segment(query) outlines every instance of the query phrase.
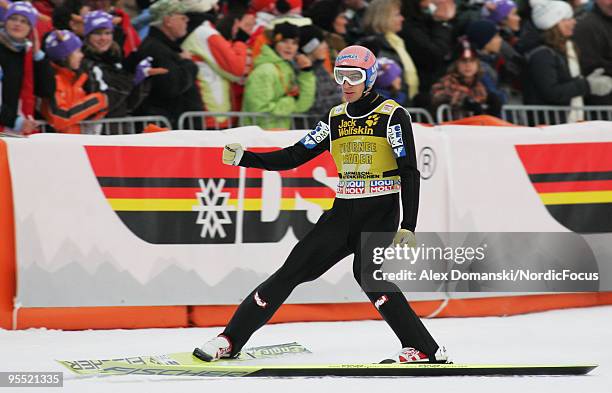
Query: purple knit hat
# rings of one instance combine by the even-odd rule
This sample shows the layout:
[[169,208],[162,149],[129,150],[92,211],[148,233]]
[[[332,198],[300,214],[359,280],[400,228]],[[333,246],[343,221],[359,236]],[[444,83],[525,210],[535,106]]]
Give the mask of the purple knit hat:
[[38,11],[33,7],[31,3],[23,1],[19,1],[10,4],[4,15],[3,19],[5,23],[12,15],[20,15],[24,17],[28,20],[31,27],[35,28],[38,17]]
[[87,36],[92,32],[99,29],[105,29],[114,30],[113,20],[113,16],[106,12],[97,10],[97,11],[88,12],[84,18],[84,35]]
[[49,33],[45,41],[45,52],[49,59],[56,61],[66,60],[70,54],[82,47],[82,43],[79,37],[71,31],[67,30],[56,30]]
[[[491,0],[486,2],[482,9],[482,16],[487,19],[497,24],[501,23],[510,13],[513,9],[517,8],[516,3],[512,0]],[[496,7],[492,10],[491,10],[486,6],[491,4]]]
[[375,84],[375,88],[388,88],[396,78],[400,77],[402,73],[402,69],[395,61],[388,58],[383,57],[378,59],[378,75]]

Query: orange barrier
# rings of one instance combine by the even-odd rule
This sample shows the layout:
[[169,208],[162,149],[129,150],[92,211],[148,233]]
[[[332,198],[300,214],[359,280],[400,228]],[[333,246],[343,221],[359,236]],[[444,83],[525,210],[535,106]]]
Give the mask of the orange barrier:
[[94,329],[128,329],[188,327],[188,308],[184,306],[161,306],[157,307],[151,306],[135,307],[127,306],[125,307],[85,307],[63,308],[22,308],[17,311],[16,324],[15,329],[23,329],[44,327],[51,329],[75,330]]
[[0,328],[10,328],[12,324],[13,300],[16,293],[16,285],[15,246],[14,225],[12,191],[7,153],[7,148],[5,142],[0,139]]
[[[195,326],[200,327],[223,326],[227,324],[237,307],[236,305],[218,305],[220,306],[108,307],[42,308],[21,308],[16,314],[16,329],[23,329],[44,327],[51,329],[75,330],[92,329],[116,329],[169,328]],[[410,302],[418,316],[425,317],[442,308],[435,317],[468,317],[505,316],[558,309],[607,305],[612,305],[612,292],[595,293],[552,294],[463,299],[452,299],[443,308],[441,300]],[[318,304],[287,304],[282,306],[270,321],[272,323],[374,320],[381,320],[380,316],[372,304],[364,303]],[[2,327],[10,329],[10,317],[12,313],[12,301],[7,313],[9,324]]]
[[[581,293],[511,296],[463,299],[451,299],[435,317],[467,317],[506,316],[557,309],[606,305],[612,305],[612,291],[601,293]],[[380,320],[380,315],[371,303],[342,303],[340,304],[287,304],[282,306],[269,323],[329,321]],[[191,325],[205,327],[226,325],[236,308],[233,304],[226,306],[196,306],[191,308],[190,317]],[[415,301],[410,303],[417,314],[422,317],[428,316],[435,312],[442,304],[442,299],[433,301]]]

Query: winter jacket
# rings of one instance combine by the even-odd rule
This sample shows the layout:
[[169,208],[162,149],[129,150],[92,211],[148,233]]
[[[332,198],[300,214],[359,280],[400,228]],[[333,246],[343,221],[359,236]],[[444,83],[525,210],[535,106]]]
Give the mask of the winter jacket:
[[418,0],[409,0],[404,3],[403,11],[405,19],[402,30],[399,34],[404,41],[407,50],[413,60],[418,71],[419,79],[419,91],[426,94],[430,90],[432,85],[445,73],[450,56],[453,43],[453,33],[452,26],[448,23],[444,23],[436,21],[429,15],[425,14],[421,9]]
[[104,53],[96,53],[86,45],[83,49],[85,57],[83,61],[84,69],[89,70],[90,78],[88,79],[89,91],[100,91],[107,95],[108,99],[108,109],[107,118],[115,118],[131,116],[144,100],[150,91],[150,82],[146,80],[137,85],[134,85],[134,69],[124,60],[118,47],[112,48]]
[[581,77],[572,77],[570,73],[568,62],[566,56],[558,51],[542,43],[541,45],[527,53],[527,79],[524,85],[524,103],[530,105],[554,105],[569,106],[572,98],[578,96],[583,96],[590,93],[589,85],[585,78]]
[[54,29],[52,22],[52,14],[55,7],[50,0],[33,0],[32,5],[40,12],[36,25],[36,29],[39,35],[42,39],[46,34]]
[[307,114],[322,115],[328,112],[330,108],[341,103],[342,101],[342,89],[336,82],[330,73],[325,69],[323,60],[318,60],[313,63],[313,70],[315,75],[316,85],[316,90],[314,103]]
[[[612,17],[606,16],[595,3],[592,11],[585,13],[583,17],[578,20],[575,30],[573,39],[579,51],[580,59],[580,65],[583,75],[588,75],[596,69],[603,67],[606,75],[612,76]],[[586,97],[586,103],[590,105],[612,105],[612,94],[601,97],[591,95]]]
[[454,72],[446,75],[439,81],[432,86],[431,97],[432,95],[432,105],[434,108],[447,103],[451,108],[454,118],[460,118],[469,115],[468,112],[479,112],[474,109],[486,103],[487,99],[487,91],[483,83],[478,79],[469,85],[464,82],[460,74]]
[[140,46],[136,55],[136,62],[150,55],[153,59],[153,67],[162,67],[168,69],[169,73],[151,78],[151,91],[138,110],[138,114],[155,116],[159,115],[167,117],[174,127],[178,127],[178,120],[181,114],[188,111],[203,111],[202,99],[196,83],[198,68],[193,61],[179,57],[182,50],[178,43],[171,40],[161,31],[155,27],[151,27],[149,34]]
[[[52,82],[53,72],[47,60],[43,58],[34,62],[32,54],[18,48],[9,40],[7,35],[0,30],[0,83],[0,131],[7,129],[19,131],[19,124],[15,124],[20,116],[34,115],[34,95],[41,97],[50,97],[53,93],[53,86]],[[32,73],[26,81],[25,77],[25,63],[28,59],[31,63]],[[32,93],[27,97],[22,97],[22,87],[27,85],[33,86]],[[24,98],[29,104],[23,103]]]
[[493,54],[486,54],[479,50],[478,55],[483,72],[482,81],[489,95],[495,95],[502,104],[505,104],[508,100],[506,92],[500,87],[499,74],[496,67],[499,61],[499,55]]
[[131,20],[128,14],[122,9],[118,8],[113,8],[112,14],[116,16],[121,17],[121,27],[125,36],[125,40],[122,47],[124,55],[127,56],[136,51],[141,43],[141,39],[136,30],[132,25]]
[[[296,113],[306,113],[314,103],[316,85],[314,71],[299,71],[297,75],[292,64],[281,58],[269,45],[264,45],[259,56],[255,59],[254,68],[246,82],[242,111],[247,112],[262,112],[274,115],[290,115]],[[288,129],[292,125],[289,118],[281,119],[257,119],[256,124],[265,129]],[[243,124],[252,123],[247,120]]]
[[[213,112],[228,112],[232,110],[231,83],[240,81],[246,72],[247,58],[247,45],[241,41],[228,41],[220,34],[210,22],[206,21],[194,30],[182,43],[182,48],[191,53],[192,59],[198,67],[197,81],[205,110]],[[213,120],[217,123],[227,122],[227,118],[219,117]]]
[[104,117],[108,108],[107,96],[100,92],[87,91],[85,87],[88,81],[89,75],[84,72],[76,72],[51,62],[51,65],[55,71],[54,84],[55,82],[55,90],[54,94],[51,98],[43,99],[42,104],[41,111],[44,117],[47,121],[57,132],[77,134],[82,132],[79,122],[86,120],[96,120]]

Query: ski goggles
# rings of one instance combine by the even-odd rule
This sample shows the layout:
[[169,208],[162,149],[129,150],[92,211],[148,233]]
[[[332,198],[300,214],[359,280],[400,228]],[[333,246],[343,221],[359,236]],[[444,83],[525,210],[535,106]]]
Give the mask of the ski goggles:
[[346,81],[351,85],[355,86],[365,82],[366,78],[366,74],[365,70],[357,68],[345,67],[334,67],[334,77],[336,82],[341,85]]

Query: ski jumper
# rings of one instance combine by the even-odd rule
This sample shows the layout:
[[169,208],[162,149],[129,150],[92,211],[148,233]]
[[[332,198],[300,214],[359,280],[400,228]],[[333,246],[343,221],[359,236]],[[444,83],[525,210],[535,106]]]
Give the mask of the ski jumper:
[[397,286],[393,283],[376,281],[376,291],[370,291],[369,280],[373,280],[372,272],[380,267],[372,263],[372,254],[361,255],[363,249],[369,250],[367,235],[362,238],[362,233],[375,232],[391,232],[387,246],[398,228],[400,212],[400,196],[403,209],[402,228],[414,231],[418,212],[419,180],[411,122],[408,113],[396,103],[371,93],[352,103],[337,105],[301,140],[294,145],[281,150],[267,153],[256,153],[245,151],[239,165],[270,170],[285,170],[297,167],[326,151],[330,151],[338,169],[339,182],[333,206],[319,218],[313,229],[294,247],[284,264],[271,276],[259,286],[242,302],[223,333],[232,343],[232,357],[238,353],[253,333],[268,321],[297,285],[316,279],[345,257],[354,253],[353,272],[356,280],[399,339],[403,347],[414,347],[434,359],[438,346]]

